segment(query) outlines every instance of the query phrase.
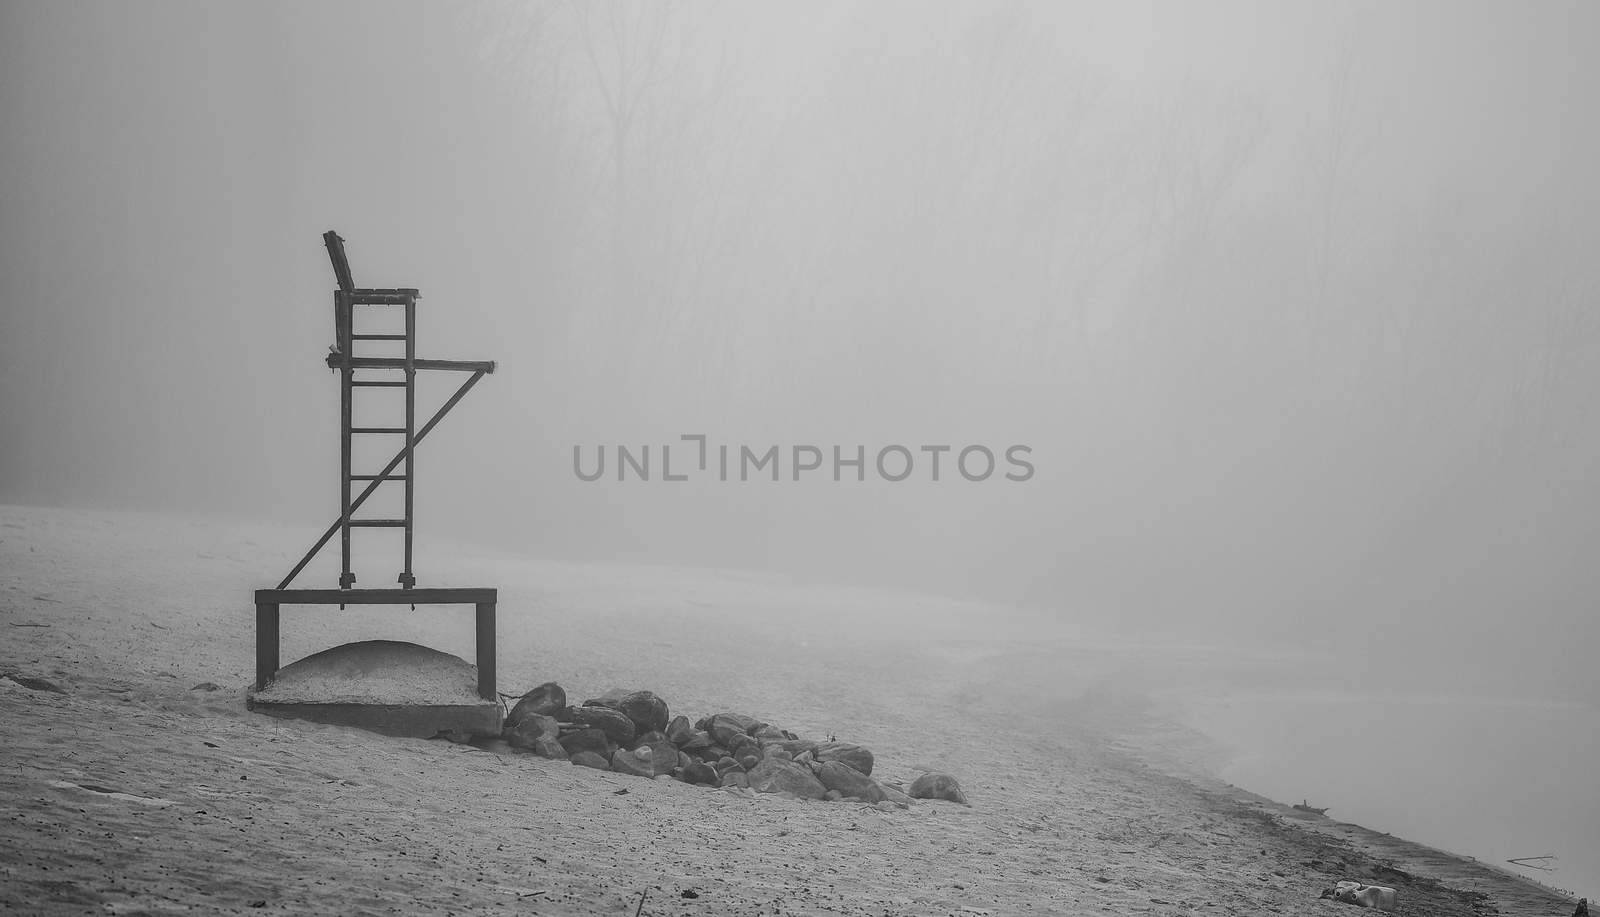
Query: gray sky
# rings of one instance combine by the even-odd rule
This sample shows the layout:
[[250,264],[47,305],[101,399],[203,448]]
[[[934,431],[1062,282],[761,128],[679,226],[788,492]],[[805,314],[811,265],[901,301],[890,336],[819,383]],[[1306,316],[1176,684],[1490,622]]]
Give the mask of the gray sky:
[[[0,501],[223,512],[323,524],[336,513],[337,385],[320,360],[333,335],[323,230],[345,235],[359,283],[422,288],[421,354],[501,362],[420,453],[421,575],[430,532],[585,558],[755,568],[1031,603],[1152,633],[1225,640],[1348,641],[1362,667],[1405,669],[1483,689],[1600,697],[1591,664],[1600,508],[1596,289],[1600,8],[1590,3],[560,4],[0,2]],[[571,449],[674,442],[691,432],[731,445],[859,445],[1031,446],[1032,480],[846,481],[821,473],[782,482],[578,482]],[[426,379],[425,406],[445,398],[450,379]]]

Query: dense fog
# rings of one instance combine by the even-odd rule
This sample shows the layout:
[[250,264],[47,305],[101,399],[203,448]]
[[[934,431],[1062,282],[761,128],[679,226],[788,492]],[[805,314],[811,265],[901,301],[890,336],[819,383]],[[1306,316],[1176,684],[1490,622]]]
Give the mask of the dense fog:
[[[0,502],[232,514],[323,526],[338,515],[338,380],[325,366],[334,282],[320,233],[341,232],[359,285],[421,288],[419,354],[499,363],[418,451],[418,574],[427,583],[429,539],[475,540],[546,556],[773,571],[804,581],[861,583],[1006,602],[1155,639],[1346,647],[1352,674],[1406,687],[1598,700],[1592,658],[1600,528],[1600,320],[1598,316],[1600,5],[1572,3],[1262,3],[825,4],[3,3],[0,20]],[[423,418],[461,381],[439,373],[420,383]],[[393,583],[388,554],[359,566],[364,586]],[[618,447],[650,456],[648,481],[620,459]]]

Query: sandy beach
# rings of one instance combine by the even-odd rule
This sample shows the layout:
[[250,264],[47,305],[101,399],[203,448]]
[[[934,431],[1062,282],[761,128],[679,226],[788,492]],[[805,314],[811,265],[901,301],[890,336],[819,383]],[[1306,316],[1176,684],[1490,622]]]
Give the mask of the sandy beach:
[[[512,692],[554,679],[578,699],[618,688],[650,688],[691,718],[723,710],[743,711],[809,736],[835,735],[873,749],[879,776],[909,780],[927,768],[955,774],[973,804],[920,801],[905,809],[746,796],[661,779],[650,781],[441,741],[409,740],[249,714],[243,705],[253,665],[250,590],[272,585],[308,542],[302,530],[212,519],[0,507],[0,668],[35,685],[0,679],[0,911],[22,914],[980,914],[1354,914],[1353,906],[1317,899],[1318,891],[1342,878],[1397,887],[1400,915],[1567,915],[1569,899],[1486,864],[1325,818],[1309,817],[1208,775],[1208,742],[1126,693],[1095,688],[1121,649],[1037,636],[1036,623],[953,602],[728,573],[535,562],[467,550],[431,551],[422,574],[437,584],[500,587],[500,690]],[[285,610],[285,661],[353,639],[405,639],[471,658],[471,622],[454,609]],[[925,623],[913,634],[891,625],[911,604]],[[313,566],[303,582],[325,582],[327,571]]]

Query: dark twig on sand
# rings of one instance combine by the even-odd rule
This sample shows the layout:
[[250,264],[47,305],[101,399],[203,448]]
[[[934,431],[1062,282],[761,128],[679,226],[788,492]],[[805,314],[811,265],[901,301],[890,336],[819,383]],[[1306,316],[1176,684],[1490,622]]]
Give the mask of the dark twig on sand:
[[9,626],[16,627],[31,627],[48,628],[52,626],[50,624],[26,622],[22,623],[12,622],[8,622]]
[[635,913],[635,917],[639,917],[642,912],[642,909],[648,892],[648,888],[641,891],[641,896]]
[[510,708],[508,701],[521,701],[521,695],[509,694],[502,692],[496,692],[502,708],[502,717],[509,716]]

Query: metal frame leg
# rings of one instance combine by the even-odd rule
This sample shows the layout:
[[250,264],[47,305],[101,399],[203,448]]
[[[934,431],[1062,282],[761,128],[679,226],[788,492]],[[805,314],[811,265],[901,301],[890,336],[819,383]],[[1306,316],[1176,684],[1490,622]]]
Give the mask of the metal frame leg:
[[351,529],[350,520],[353,509],[351,494],[353,405],[354,371],[351,362],[351,350],[353,346],[353,307],[347,295],[342,292],[336,294],[336,305],[339,323],[338,334],[343,365],[341,371],[341,464],[340,479],[341,511],[340,524],[342,565],[339,583],[341,588],[350,589],[356,579],[352,571]]
[[478,690],[480,697],[486,700],[493,700],[497,699],[496,686],[496,605],[493,601],[485,603],[476,603],[476,661],[478,672]]
[[415,445],[415,386],[416,378],[415,359],[416,301],[414,297],[407,296],[405,306],[406,343],[405,368],[405,418],[406,442],[404,447],[406,474],[404,485],[404,565],[398,581],[404,589],[415,588],[416,578],[413,572],[413,545],[414,517],[413,490],[416,478],[414,465]]
[[262,690],[273,680],[279,668],[280,638],[280,605],[273,603],[256,603],[256,690]]

